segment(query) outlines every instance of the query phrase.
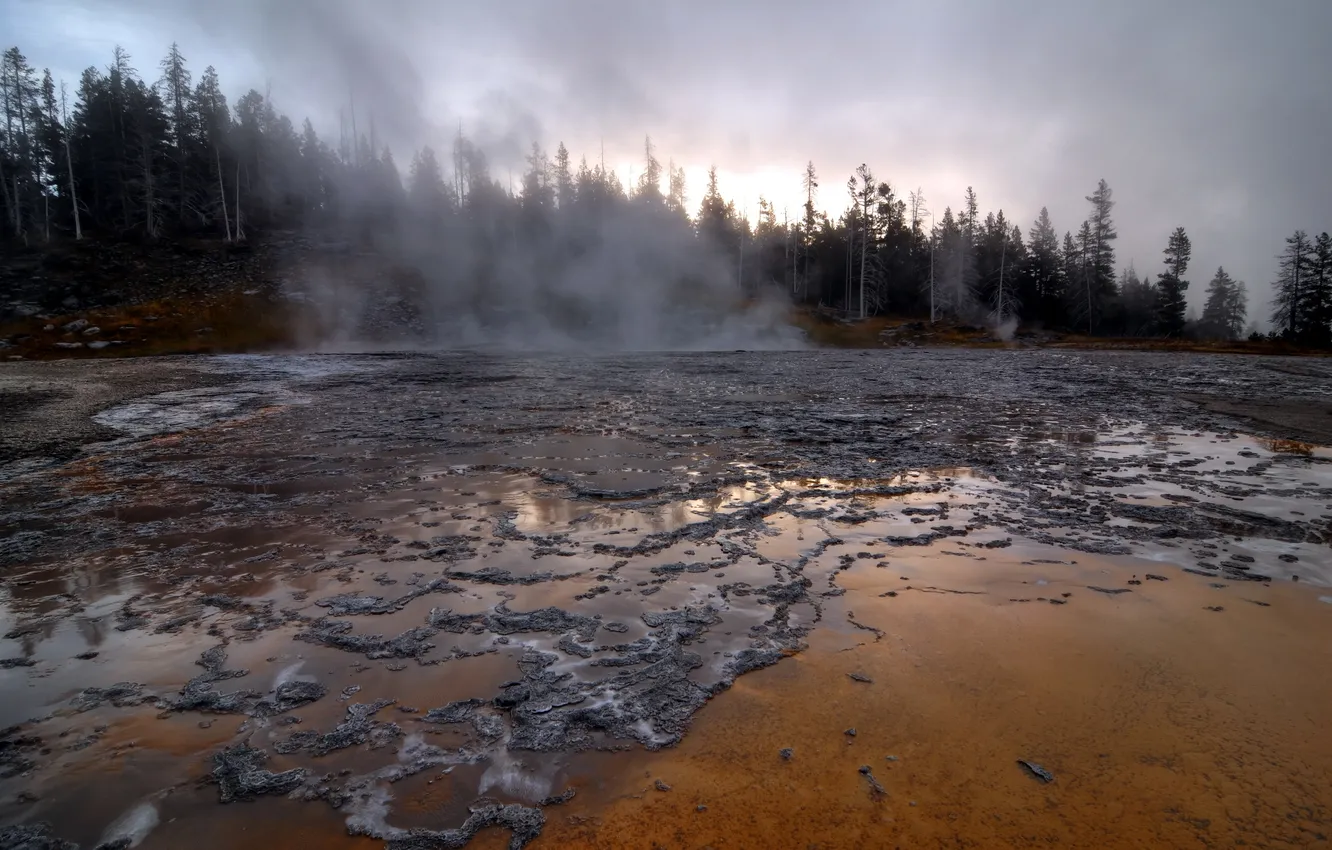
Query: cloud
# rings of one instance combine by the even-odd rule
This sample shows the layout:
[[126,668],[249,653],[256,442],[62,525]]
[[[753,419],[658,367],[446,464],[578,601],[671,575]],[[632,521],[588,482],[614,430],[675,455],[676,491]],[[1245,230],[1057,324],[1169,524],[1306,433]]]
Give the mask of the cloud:
[[[1170,229],[1183,224],[1194,238],[1193,303],[1200,305],[1206,280],[1218,264],[1247,281],[1261,315],[1282,239],[1294,229],[1327,230],[1332,171],[1323,161],[1332,126],[1324,85],[1331,76],[1332,3],[1316,0],[1263,4],[1242,0],[1125,0],[1112,4],[1019,0],[992,3],[847,0],[813,5],[793,0],[679,0],[669,4],[508,0],[472,4],[406,0],[231,0],[0,0],[8,20],[23,20],[19,35],[59,30],[59,15],[107,21],[106,32],[123,41],[126,19],[135,19],[136,56],[154,56],[179,37],[196,69],[215,62],[228,86],[271,86],[283,109],[330,127],[352,91],[384,140],[396,147],[446,143],[460,119],[493,146],[496,169],[518,167],[531,139],[595,158],[603,141],[613,162],[637,161],[644,133],[653,135],[660,153],[696,170],[714,161],[732,174],[789,168],[790,180],[767,193],[780,203],[797,203],[800,165],[812,158],[823,176],[823,206],[842,208],[841,182],[862,160],[904,192],[920,185],[937,213],[974,185],[985,208],[1000,208],[1024,226],[1046,205],[1060,230],[1074,230],[1086,213],[1085,197],[1103,176],[1116,191],[1120,261],[1154,273]],[[88,36],[89,26],[77,43],[60,47],[63,65],[104,64],[109,47]]]

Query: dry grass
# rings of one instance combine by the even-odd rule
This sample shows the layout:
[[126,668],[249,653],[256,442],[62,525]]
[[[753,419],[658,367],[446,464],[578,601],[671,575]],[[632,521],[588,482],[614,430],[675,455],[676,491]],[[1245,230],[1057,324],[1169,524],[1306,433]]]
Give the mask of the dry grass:
[[[0,337],[21,336],[15,347],[5,351],[29,359],[81,357],[113,357],[203,353],[226,353],[273,350],[293,344],[294,315],[288,306],[265,295],[230,291],[202,297],[164,299],[122,307],[96,309],[46,320],[28,319],[0,328]],[[81,317],[102,332],[88,337],[82,331],[65,332],[63,326]],[[85,344],[98,341],[115,343],[99,350],[89,349]],[[55,347],[57,343],[85,343],[84,348],[68,349]]]
[[[1301,356],[1329,356],[1329,352],[1301,349],[1281,342],[1215,341],[1144,338],[1116,338],[1057,333],[1028,333],[1026,329],[1019,329],[1017,338],[1010,342],[996,340],[989,330],[941,322],[935,324],[897,317],[872,317],[863,321],[841,321],[810,310],[793,310],[792,322],[806,332],[810,340],[819,346],[854,349],[895,347],[900,344],[978,348],[1026,348],[1033,347],[1090,350],[1163,351]],[[884,331],[893,331],[886,339]]]

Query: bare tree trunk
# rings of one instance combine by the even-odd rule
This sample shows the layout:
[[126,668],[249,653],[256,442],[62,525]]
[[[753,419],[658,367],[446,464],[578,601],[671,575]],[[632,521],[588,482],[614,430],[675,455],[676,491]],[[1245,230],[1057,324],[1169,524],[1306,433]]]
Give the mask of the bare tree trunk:
[[865,285],[866,263],[866,252],[869,234],[868,229],[868,223],[867,204],[866,207],[866,212],[864,216],[860,263],[861,261],[859,283],[860,287],[859,300],[859,316],[862,320],[866,318],[865,313]]
[[18,216],[16,208],[16,198],[12,197],[9,188],[9,183],[4,180],[2,163],[0,165],[0,190],[3,190],[4,200],[7,214],[11,222],[14,226],[14,234],[16,237],[20,235],[20,230],[18,226]]
[[245,238],[242,221],[242,214],[240,202],[240,162],[238,158],[236,169],[235,194],[235,240],[238,242],[244,241]]
[[66,131],[64,141],[67,158],[68,179],[72,202],[76,241],[82,240],[81,220],[72,164],[72,157],[68,131]]
[[44,189],[43,193],[44,205],[44,214],[45,218],[44,225],[44,241],[50,243],[50,197],[49,190]]
[[997,310],[997,319],[1000,324],[1005,320],[1004,299],[1004,278],[1006,259],[1006,235],[1001,248],[1001,264],[998,289]]
[[221,202],[224,220],[225,236],[226,242],[232,242],[232,234],[230,220],[228,212],[224,181],[220,158],[220,152],[215,145],[215,158],[219,183],[219,195]]
[[158,231],[154,208],[155,204],[152,170],[151,150],[147,147],[148,143],[145,139],[144,166],[145,188],[145,229],[149,238],[155,240],[158,235]]
[[20,201],[18,178],[16,173],[12,178],[12,195],[14,199],[14,208],[15,216],[14,221],[16,237],[23,238],[26,246],[26,235],[24,231],[22,220],[22,209]]

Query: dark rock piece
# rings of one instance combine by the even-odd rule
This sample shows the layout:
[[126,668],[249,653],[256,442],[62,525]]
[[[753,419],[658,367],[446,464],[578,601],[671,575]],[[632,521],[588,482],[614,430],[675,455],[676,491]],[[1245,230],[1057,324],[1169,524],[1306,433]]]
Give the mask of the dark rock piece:
[[863,765],[858,769],[860,774],[865,777],[870,786],[871,797],[875,799],[879,799],[886,795],[886,790],[873,775],[872,768],[868,765]]
[[301,750],[309,752],[312,756],[319,757],[331,752],[368,742],[372,748],[379,748],[402,736],[402,729],[395,723],[382,723],[371,719],[377,712],[394,703],[394,700],[379,700],[368,704],[352,704],[347,707],[345,720],[328,733],[321,734],[311,731],[297,732],[289,738],[276,744],[275,749],[280,753],[287,754]]
[[857,734],[856,728],[852,727],[845,730],[844,735],[851,737],[855,737]]
[[1133,592],[1128,588],[1107,588],[1096,586],[1087,586],[1087,589],[1108,595],[1116,595]]
[[109,702],[115,707],[119,708],[137,706],[153,698],[143,693],[144,684],[122,682],[103,688],[87,688],[75,695],[69,703],[80,713],[91,710]]
[[1147,580],[1158,581],[1168,581],[1168,578],[1163,576],[1152,574],[1146,574],[1145,577]]
[[1048,783],[1054,780],[1054,775],[1039,764],[1031,761],[1019,759],[1017,763],[1035,778],[1044,783]]
[[509,805],[492,805],[474,809],[462,826],[456,829],[432,830],[417,828],[393,835],[386,843],[386,850],[458,850],[463,847],[482,829],[493,826],[508,828],[512,833],[509,844],[509,850],[520,850],[537,837],[545,823],[545,817],[540,809],[513,804]]
[[[35,767],[36,763],[33,757],[43,750],[43,740],[38,737],[19,734],[20,727],[14,726],[0,732],[0,779],[9,779],[25,773]],[[0,847],[7,846],[0,842]]]
[[302,767],[275,774],[262,768],[268,758],[267,753],[244,744],[240,744],[213,755],[212,781],[219,786],[219,801],[224,804],[240,800],[249,800],[261,795],[286,794],[296,789],[307,777],[308,771]]
[[559,795],[547,797],[540,801],[537,805],[544,807],[563,804],[572,800],[576,794],[575,788],[571,787]]
[[779,756],[785,761],[790,761],[793,757],[794,753],[792,748],[784,748],[779,751]]
[[477,708],[485,704],[483,700],[477,699],[469,699],[453,702],[437,708],[431,709],[421,719],[426,722],[442,724],[450,724],[468,722]]
[[7,850],[80,850],[77,844],[59,839],[53,834],[51,824],[47,822],[12,826],[0,830],[0,848]]
[[848,677],[857,682],[868,683],[874,682],[871,678],[862,673],[856,672],[848,673]]
[[673,789],[666,783],[660,779],[654,781],[654,787],[661,792],[667,792]]

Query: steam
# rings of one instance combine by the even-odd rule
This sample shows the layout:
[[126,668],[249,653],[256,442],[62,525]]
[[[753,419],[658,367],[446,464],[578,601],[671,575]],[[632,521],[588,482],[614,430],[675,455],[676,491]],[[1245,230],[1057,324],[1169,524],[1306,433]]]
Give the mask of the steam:
[[500,197],[492,208],[481,207],[444,223],[406,220],[377,242],[376,249],[394,264],[388,275],[370,268],[371,281],[335,268],[306,269],[297,299],[305,303],[313,321],[306,337],[324,351],[353,351],[379,347],[470,348],[533,351],[785,350],[804,347],[803,334],[789,323],[791,304],[771,286],[743,292],[733,256],[695,231],[686,218],[668,211],[660,199],[612,198],[600,209],[540,210],[534,223],[521,199]]

